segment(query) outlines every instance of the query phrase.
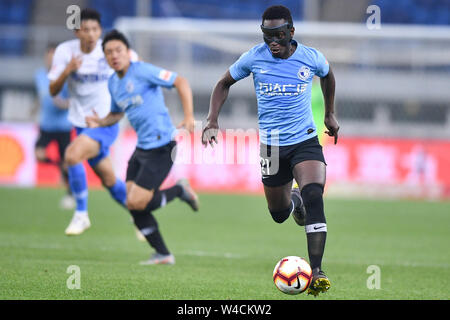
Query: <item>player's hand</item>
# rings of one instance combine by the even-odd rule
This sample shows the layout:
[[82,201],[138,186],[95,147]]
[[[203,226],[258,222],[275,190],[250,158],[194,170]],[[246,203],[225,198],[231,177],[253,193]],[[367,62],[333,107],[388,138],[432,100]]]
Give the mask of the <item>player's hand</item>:
[[328,114],[326,114],[325,117],[324,123],[328,130],[324,132],[330,136],[334,136],[334,144],[336,144],[338,139],[338,134],[339,128],[340,128],[337,120],[333,112]]
[[70,73],[75,71],[79,69],[82,63],[82,61],[81,56],[72,56],[71,60],[70,61],[67,66],[67,69]]
[[217,122],[213,121],[208,121],[208,122],[204,128],[202,134],[202,143],[206,148],[209,142],[212,148],[214,148],[213,142],[218,143],[217,134],[218,136],[219,127]]
[[98,115],[94,110],[92,116],[87,116],[85,117],[85,121],[88,127],[91,128],[96,128],[101,126],[101,120]]
[[190,116],[192,117],[185,117],[183,121],[178,124],[177,128],[181,128],[183,127],[191,133],[194,131],[195,125],[195,121],[194,117]]

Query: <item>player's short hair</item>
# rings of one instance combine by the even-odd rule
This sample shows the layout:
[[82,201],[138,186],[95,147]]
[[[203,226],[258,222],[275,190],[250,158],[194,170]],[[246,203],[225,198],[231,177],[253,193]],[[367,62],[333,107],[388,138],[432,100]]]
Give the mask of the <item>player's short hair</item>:
[[123,42],[127,48],[128,50],[130,47],[129,43],[128,41],[124,34],[115,29],[113,29],[107,33],[103,39],[102,46],[103,51],[104,51],[106,43],[109,41],[114,40],[118,40]]
[[293,21],[292,16],[290,10],[286,7],[282,5],[275,5],[267,8],[264,12],[262,16],[262,23],[266,20],[284,19],[285,20],[292,26],[293,26]]
[[89,8],[85,8],[81,11],[80,16],[80,21],[87,20],[94,20],[98,22],[101,26],[101,17],[100,13],[97,10]]

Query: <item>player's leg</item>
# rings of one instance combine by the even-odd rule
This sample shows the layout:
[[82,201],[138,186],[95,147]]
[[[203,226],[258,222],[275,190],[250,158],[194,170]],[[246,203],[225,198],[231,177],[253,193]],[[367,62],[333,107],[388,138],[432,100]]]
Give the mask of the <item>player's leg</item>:
[[76,210],[71,222],[66,230],[66,235],[76,235],[80,234],[85,230],[90,227],[90,223],[87,210],[88,198],[88,190],[86,172],[82,162],[87,159],[94,157],[98,154],[100,147],[98,142],[83,134],[81,134],[74,139],[69,145],[66,150],[64,159],[68,169],[69,184],[72,192],[76,200]]
[[175,141],[156,149],[144,150],[137,150],[136,154],[141,164],[141,168],[139,173],[134,180],[137,185],[146,189],[154,191],[150,200],[144,197],[136,202],[139,210],[143,210],[154,211],[166,205],[170,202],[177,198],[187,203],[194,211],[198,211],[198,198],[196,194],[185,179],[180,180],[174,185],[165,189],[160,189],[160,186],[166,178],[170,171],[173,165],[173,161],[172,156],[174,155]]
[[103,186],[108,189],[113,199],[117,201],[121,206],[126,207],[125,203],[126,199],[126,186],[123,180],[116,177],[109,155],[111,146],[117,138],[119,132],[119,128],[118,124],[106,127],[87,128],[82,131],[82,134],[87,136],[98,144],[99,147],[96,154],[89,158],[88,159],[88,163],[102,182]]
[[308,252],[311,266],[313,270],[313,279],[308,292],[316,296],[320,292],[324,292],[330,288],[330,282],[321,269],[322,260],[326,243],[327,229],[323,203],[323,190],[326,178],[326,166],[324,162],[316,160],[307,160],[296,164],[293,169],[293,174],[298,184],[306,211],[305,228],[307,239]]
[[[161,163],[156,162],[152,164],[150,160],[154,158],[155,154],[161,156],[161,154],[152,152],[152,150],[136,150],[130,160],[127,169],[127,206],[137,228],[147,241],[151,247],[155,249],[155,253],[146,261],[141,264],[171,264],[175,263],[174,257],[169,251],[163,239],[158,227],[157,221],[149,208],[155,194],[155,187],[159,187],[163,179],[167,176],[168,172],[164,173],[161,167],[155,168]],[[158,172],[163,174],[156,174]],[[139,186],[136,181],[140,184]],[[156,169],[156,171],[151,170]]]
[[294,208],[291,198],[291,191],[292,181],[290,181],[280,186],[270,186],[264,185],[264,189],[265,197],[267,202],[268,208],[273,220],[277,223],[282,223],[288,219]]
[[48,145],[49,145],[53,138],[50,133],[40,129],[39,137],[38,138],[35,145],[35,156],[37,161],[40,162],[44,163],[55,164],[52,160],[48,158],[46,149]]
[[[139,186],[132,181],[127,181],[127,184],[129,191],[127,195],[127,205],[136,226],[144,237],[145,237],[150,246],[155,249],[155,254],[147,261],[142,264],[154,264],[163,263],[174,264],[174,258],[169,251],[160,232],[157,222],[151,211],[145,209],[145,203],[150,201],[155,191],[143,188]],[[143,206],[145,210],[141,210]]]
[[[278,223],[283,223],[291,214],[297,205],[297,198],[291,197],[291,191],[293,176],[290,168],[290,164],[284,159],[283,154],[286,148],[280,147],[277,156],[275,152],[270,152],[270,156],[261,155],[261,160],[262,182],[264,186],[264,191],[269,211],[274,221]],[[262,145],[260,150],[268,150],[266,146]],[[269,171],[266,165],[269,162]],[[275,155],[279,158],[274,159]],[[277,167],[274,163],[278,163]],[[267,172],[271,172],[270,176]]]
[[60,161],[59,166],[64,185],[66,189],[66,195],[61,199],[60,206],[64,209],[75,209],[76,203],[71,191],[68,178],[68,167],[64,160],[65,151],[70,143],[70,131],[66,132],[62,132],[58,133],[57,140]]
[[[102,184],[109,192],[113,199],[117,201],[121,205],[126,208],[126,200],[127,196],[126,187],[125,183],[120,179],[116,177],[114,171],[113,166],[111,160],[109,156],[108,156],[101,159],[92,167],[97,176],[101,179]],[[91,159],[89,162],[91,163]]]

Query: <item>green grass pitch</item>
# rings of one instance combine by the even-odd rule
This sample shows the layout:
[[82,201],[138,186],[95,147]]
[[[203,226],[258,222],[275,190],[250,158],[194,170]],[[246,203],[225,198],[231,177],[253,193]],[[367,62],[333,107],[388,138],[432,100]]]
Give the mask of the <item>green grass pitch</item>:
[[[289,296],[278,291],[272,283],[272,271],[277,261],[284,256],[293,255],[307,257],[305,234],[303,228],[298,227],[291,218],[281,225],[274,223],[267,211],[265,199],[261,196],[200,194],[201,208],[198,213],[191,212],[187,205],[177,200],[155,213],[167,244],[176,257],[176,266],[141,266],[138,262],[148,258],[152,251],[146,242],[138,242],[129,214],[112,200],[107,192],[102,190],[90,191],[89,208],[92,227],[79,237],[66,237],[64,232],[73,212],[60,210],[57,205],[64,191],[55,189],[18,189],[0,188],[0,299],[194,299],[244,299],[276,300],[280,299],[316,299],[304,294]],[[450,299],[450,202],[394,201],[340,200],[325,198],[328,235],[323,267],[332,282],[331,290],[317,299]],[[69,289],[67,268],[72,265],[80,266],[80,289]],[[380,289],[367,289],[368,280],[373,284],[369,266],[379,266]]]

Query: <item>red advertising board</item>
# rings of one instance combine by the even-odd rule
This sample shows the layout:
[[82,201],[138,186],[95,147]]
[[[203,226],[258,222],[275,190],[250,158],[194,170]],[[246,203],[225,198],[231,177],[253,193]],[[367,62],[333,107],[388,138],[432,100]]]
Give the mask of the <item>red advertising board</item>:
[[[450,198],[450,141],[442,140],[370,138],[362,137],[340,137],[337,145],[332,144],[332,139],[325,139],[324,153],[327,164],[327,192],[331,195],[342,196],[369,195],[385,197],[409,197]],[[256,130],[250,130],[230,130],[222,131],[219,143],[214,148],[202,146],[199,131],[192,135],[180,133],[177,137],[178,142],[176,159],[172,170],[164,184],[170,184],[180,178],[188,178],[193,186],[200,191],[215,192],[262,193],[259,158],[259,138]],[[31,124],[2,124],[0,126],[0,184],[31,186],[57,186],[61,184],[58,168],[47,164],[36,164],[34,156],[34,145],[38,132],[37,128]],[[136,136],[133,130],[128,129],[121,132],[111,151],[112,160],[118,177],[124,179],[128,160],[135,148]],[[101,183],[87,164],[89,187],[100,187]],[[51,144],[47,149],[49,156],[55,159],[59,158],[56,146]]]

